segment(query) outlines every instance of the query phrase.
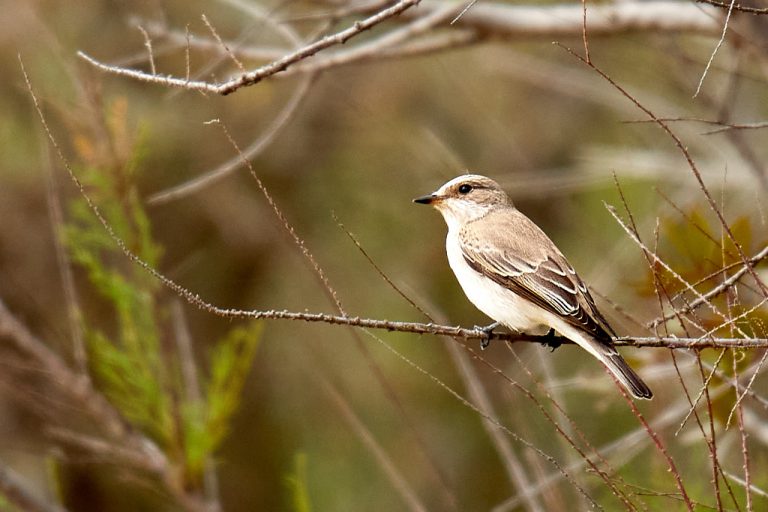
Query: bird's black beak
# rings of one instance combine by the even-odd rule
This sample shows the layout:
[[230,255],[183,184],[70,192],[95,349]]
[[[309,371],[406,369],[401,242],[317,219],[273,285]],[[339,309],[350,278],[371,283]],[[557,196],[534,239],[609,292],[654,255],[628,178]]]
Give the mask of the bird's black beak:
[[436,198],[437,197],[433,194],[430,194],[423,196],[413,199],[414,204],[415,203],[424,204],[431,204]]

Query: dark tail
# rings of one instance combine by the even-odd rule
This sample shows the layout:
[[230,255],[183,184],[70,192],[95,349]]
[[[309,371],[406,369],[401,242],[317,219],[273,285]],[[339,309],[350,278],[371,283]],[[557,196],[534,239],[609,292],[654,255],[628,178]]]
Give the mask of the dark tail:
[[607,354],[607,358],[603,361],[608,368],[634,397],[641,399],[652,399],[653,393],[644,381],[632,370],[621,356],[615,350],[612,354]]
[[588,339],[590,347],[587,349],[600,360],[632,395],[636,398],[643,399],[652,399],[653,393],[644,381],[632,370],[614,347],[609,342],[601,341],[597,339],[583,336]]

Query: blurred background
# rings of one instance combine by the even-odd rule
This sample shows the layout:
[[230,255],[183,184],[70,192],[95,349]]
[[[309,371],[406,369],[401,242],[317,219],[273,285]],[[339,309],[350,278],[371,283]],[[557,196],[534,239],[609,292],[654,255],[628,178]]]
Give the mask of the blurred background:
[[[339,313],[334,298],[351,317],[428,322],[382,275],[439,323],[469,327],[490,322],[464,298],[445,258],[443,221],[437,212],[410,202],[466,170],[497,178],[520,208],[551,236],[592,289],[600,307],[621,335],[654,335],[646,326],[684,285],[648,260],[604,206],[613,204],[624,219],[629,207],[640,238],[703,294],[724,277],[696,282],[739,258],[675,142],[638,108],[553,39],[583,54],[580,36],[498,38],[484,33],[479,42],[407,58],[379,58],[310,74],[279,75],[225,97],[178,90],[103,73],[76,56],[82,50],[98,60],[150,71],[142,28],[150,35],[158,73],[185,77],[186,38],[213,44],[188,51],[193,78],[219,82],[238,71],[201,19],[201,13],[237,53],[249,47],[284,55],[291,47],[277,26],[309,39],[350,26],[362,13],[324,20],[348,5],[335,2],[43,1],[0,1],[0,112],[0,298],[11,315],[74,370],[87,366],[95,388],[121,412],[130,428],[156,443],[171,469],[163,476],[128,467],[108,451],[89,452],[83,438],[112,440],[77,401],[54,392],[58,381],[13,348],[8,332],[0,379],[0,462],[41,499],[74,510],[180,510],[203,506],[225,510],[571,510],[591,507],[578,486],[605,510],[686,506],[666,461],[608,375],[587,354],[567,345],[553,352],[534,344],[493,344],[481,354],[477,342],[282,320],[247,321],[221,318],[187,304],[129,261],[99,227],[45,136],[19,66],[20,56],[54,135],[67,159],[121,237],[159,271],[211,304],[226,308]],[[620,31],[590,39],[590,56],[596,65],[659,117],[687,119],[671,122],[748,257],[766,245],[766,131],[725,129],[693,119],[745,124],[768,118],[768,62],[761,17],[736,14],[696,98],[694,94],[722,30],[671,31]],[[765,351],[626,349],[621,352],[657,393],[653,401],[636,405],[668,449],[691,503],[728,510],[765,509],[767,482],[766,378],[758,372]],[[767,337],[759,286],[745,277],[744,285],[712,301],[740,324],[741,335],[707,306],[689,322],[661,322],[657,334]],[[202,392],[211,403],[213,382],[228,382],[231,402],[204,452],[204,467],[193,469],[183,359],[193,361]],[[238,157],[221,125],[243,149],[268,134],[270,140],[251,160],[253,170],[333,288],[330,294],[267,200],[244,166],[180,198],[165,193]],[[387,22],[346,45],[367,43],[408,23],[406,17]],[[253,343],[231,344],[230,357],[246,361],[244,370],[217,351],[240,328]],[[146,386],[120,387],[137,368],[147,367]],[[607,473],[602,478],[568,442],[567,436]],[[156,410],[130,403],[144,393],[156,399]],[[191,356],[180,356],[179,331],[186,331]],[[123,276],[128,291],[120,292],[105,272]],[[82,330],[88,362],[76,349],[77,330]],[[753,391],[728,418],[747,382]],[[520,438],[553,458],[571,480]],[[169,416],[163,426],[152,425],[153,410]],[[246,69],[267,62],[240,55]],[[237,377],[217,377],[216,369],[229,368]],[[119,308],[124,295],[142,305]],[[142,331],[157,338],[147,349]],[[154,349],[158,360],[140,360]],[[125,354],[140,361],[122,364]]]

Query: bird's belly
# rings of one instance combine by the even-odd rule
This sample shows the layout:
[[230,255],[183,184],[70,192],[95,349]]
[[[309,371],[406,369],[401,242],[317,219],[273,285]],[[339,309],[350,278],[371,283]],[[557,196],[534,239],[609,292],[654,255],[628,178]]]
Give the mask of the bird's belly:
[[447,251],[450,265],[468,299],[481,311],[496,321],[509,328],[517,331],[533,334],[545,334],[549,328],[542,317],[540,308],[486,277],[473,270],[465,260],[459,246],[452,247],[449,242]]

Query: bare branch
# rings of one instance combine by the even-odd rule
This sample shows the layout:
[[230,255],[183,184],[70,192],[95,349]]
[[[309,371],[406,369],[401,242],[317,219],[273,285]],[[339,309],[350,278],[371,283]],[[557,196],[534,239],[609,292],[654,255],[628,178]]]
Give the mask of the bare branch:
[[[243,73],[247,72],[244,66],[236,56],[232,52],[230,49],[224,42],[213,25],[209,21],[206,15],[204,14],[200,17],[204,23],[216,40],[221,46],[225,52],[235,64],[239,70]],[[153,70],[153,74],[155,74]]]
[[[402,20],[411,22],[415,19],[433,16],[437,10],[458,10],[459,6],[449,6],[433,0],[402,0],[344,30],[323,38],[256,69],[219,84],[190,80],[111,65],[99,61],[81,51],[77,55],[102,71],[164,86],[225,95],[279,73],[327,48],[341,44],[384,21],[399,15]],[[639,4],[634,2],[595,6],[590,9],[590,37],[605,36],[637,31],[684,32],[713,35],[718,33],[719,10],[715,7],[708,8],[670,1],[658,1]],[[522,7],[499,4],[478,4],[463,16],[455,26],[472,29],[484,37],[499,37],[504,38],[523,37],[530,39],[538,37],[553,38],[579,36],[583,30],[583,11],[581,6]],[[422,4],[419,12],[407,11],[418,3]]]
[[329,47],[341,44],[384,21],[397,15],[418,4],[420,0],[401,0],[396,4],[373,15],[363,20],[355,22],[353,26],[331,35],[326,36],[317,41],[266,65],[260,67],[253,71],[245,73],[236,78],[220,84],[212,84],[200,81],[188,81],[183,79],[147,73],[104,64],[94,59],[83,52],[77,52],[78,56],[100,69],[104,71],[162,85],[224,95],[234,92],[242,87],[253,85],[268,77],[285,70],[297,62],[304,60]]
[[730,9],[747,13],[758,15],[768,14],[768,8],[758,8],[752,7],[730,2],[721,2],[717,0],[695,0],[698,2],[707,4],[725,9]]
[[681,140],[671,129],[667,124],[662,121],[647,107],[598,67],[577,54],[570,48],[560,45],[566,51],[593,70],[657,124],[672,140],[686,161],[694,177],[710,208],[717,217],[722,227],[724,232],[733,244],[745,266],[757,285],[766,297],[768,297],[768,287],[748,262],[748,258],[741,244],[735,237],[721,210],[713,198],[703,179],[702,175],[691,154]]
[[647,324],[647,327],[653,328],[664,322],[669,320],[680,314],[684,314],[690,311],[716,297],[729,289],[736,283],[747,273],[749,269],[768,256],[768,245],[757,254],[748,260],[748,265],[744,265],[736,272],[706,293],[698,297],[675,312],[655,319]]
[[712,52],[699,81],[695,92],[692,98],[695,98],[699,95],[705,79],[717,53],[721,47],[725,39],[732,13],[735,0],[731,0],[723,26],[722,32],[716,45]]

